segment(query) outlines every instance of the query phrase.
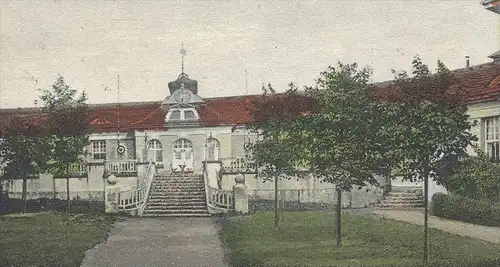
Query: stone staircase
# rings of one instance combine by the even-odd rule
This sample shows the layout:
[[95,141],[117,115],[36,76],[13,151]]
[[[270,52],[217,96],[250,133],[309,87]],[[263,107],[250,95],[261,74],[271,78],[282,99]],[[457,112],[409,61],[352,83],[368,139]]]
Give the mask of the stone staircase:
[[424,207],[424,201],[423,196],[422,187],[410,186],[393,186],[391,191],[377,206],[378,209],[419,209]]
[[210,216],[207,207],[204,179],[202,175],[186,174],[182,175],[178,174],[160,175],[155,177],[152,183],[149,195],[144,212],[144,217],[158,216],[169,217],[201,217]]

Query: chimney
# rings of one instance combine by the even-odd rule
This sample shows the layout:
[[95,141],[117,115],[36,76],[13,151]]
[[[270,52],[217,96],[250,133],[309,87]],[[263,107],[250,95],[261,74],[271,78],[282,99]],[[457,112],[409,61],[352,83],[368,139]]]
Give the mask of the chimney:
[[469,56],[465,56],[466,60],[466,68],[470,68],[470,57]]

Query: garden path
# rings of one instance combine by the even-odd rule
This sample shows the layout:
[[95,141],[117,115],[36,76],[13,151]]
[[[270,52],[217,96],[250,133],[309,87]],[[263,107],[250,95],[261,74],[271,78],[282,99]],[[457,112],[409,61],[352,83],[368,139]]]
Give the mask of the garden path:
[[90,267],[110,267],[114,266],[129,267],[146,266],[150,267],[159,266],[165,267],[176,266],[190,267],[217,266],[223,267],[228,265],[224,261],[224,251],[218,237],[218,226],[214,217],[203,217],[201,218],[131,218],[116,222],[107,241],[86,252],[86,256],[81,266]]
[[[463,236],[465,236],[500,244],[500,227],[491,227],[473,224],[457,221],[444,219],[434,216],[429,216],[429,227],[439,229],[451,233]],[[420,225],[424,225],[424,215],[423,210],[375,210],[373,213],[384,218]]]

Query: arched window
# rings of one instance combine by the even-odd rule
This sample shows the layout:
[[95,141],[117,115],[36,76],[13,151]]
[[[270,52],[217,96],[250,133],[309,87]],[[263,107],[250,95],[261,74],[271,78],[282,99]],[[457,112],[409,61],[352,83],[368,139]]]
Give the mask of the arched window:
[[218,160],[219,160],[220,148],[220,143],[217,139],[213,138],[208,138],[205,142],[204,146],[205,150],[205,160],[211,161]]
[[155,139],[148,141],[148,147],[147,145],[148,151],[148,160],[153,161],[158,163],[163,161],[162,156],[162,146],[160,141]]

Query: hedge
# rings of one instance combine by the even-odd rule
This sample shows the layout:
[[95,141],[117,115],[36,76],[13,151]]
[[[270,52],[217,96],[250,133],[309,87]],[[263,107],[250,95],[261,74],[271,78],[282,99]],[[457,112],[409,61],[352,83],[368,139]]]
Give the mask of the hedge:
[[[62,212],[67,212],[68,202],[67,200],[44,198],[40,198],[36,199],[31,199],[27,200],[27,212],[51,211]],[[103,201],[91,200],[70,200],[70,209],[69,213],[78,213],[99,214],[103,214],[105,209]],[[21,199],[13,198],[8,198],[4,196],[3,197],[0,202],[0,214],[19,213],[23,210],[24,203]]]
[[437,193],[433,195],[431,202],[431,213],[436,216],[449,219],[488,226],[493,226],[500,227],[500,203],[487,200],[481,200],[468,198],[463,196],[450,194]]

